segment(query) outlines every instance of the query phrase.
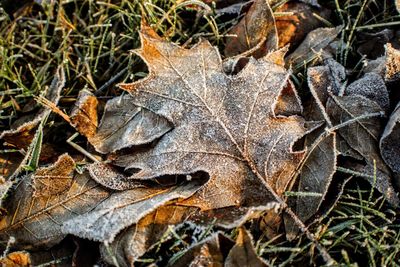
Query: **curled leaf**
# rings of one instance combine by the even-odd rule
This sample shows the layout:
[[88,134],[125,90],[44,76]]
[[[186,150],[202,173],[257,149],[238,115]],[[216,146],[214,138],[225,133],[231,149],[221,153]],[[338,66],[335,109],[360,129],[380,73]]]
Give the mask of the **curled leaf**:
[[381,154],[386,163],[387,163],[394,172],[400,173],[400,103],[398,103],[389,120],[387,124],[380,140],[380,148]]
[[342,28],[341,26],[334,28],[319,28],[311,31],[297,49],[286,58],[287,65],[290,65],[296,68],[312,61],[320,55],[325,47],[327,47],[337,36],[340,32]]
[[379,104],[382,109],[387,112],[390,106],[389,94],[384,81],[381,76],[375,73],[367,73],[361,78],[352,83],[346,88],[345,93],[347,95],[360,95],[374,101]]
[[[362,119],[358,119],[352,123],[343,127],[338,130],[339,134],[345,139],[350,146],[363,156],[366,161],[367,165],[365,170],[368,175],[367,180],[386,196],[388,200],[394,205],[398,205],[399,200],[392,186],[389,170],[381,158],[378,143],[382,128],[382,124],[379,116],[373,116]],[[371,113],[378,114],[383,112],[382,108],[374,101],[368,99],[360,95],[351,95],[342,97],[332,96],[327,103],[327,111],[335,124],[339,124]],[[374,165],[381,172],[376,177],[375,182]]]
[[278,48],[278,43],[277,32],[273,13],[267,1],[265,0],[255,0],[247,13],[241,20],[229,33],[238,36],[233,40],[229,40],[226,45],[224,52],[227,57],[232,57],[247,51],[259,45],[262,45],[252,53],[256,58],[264,56],[270,51]]

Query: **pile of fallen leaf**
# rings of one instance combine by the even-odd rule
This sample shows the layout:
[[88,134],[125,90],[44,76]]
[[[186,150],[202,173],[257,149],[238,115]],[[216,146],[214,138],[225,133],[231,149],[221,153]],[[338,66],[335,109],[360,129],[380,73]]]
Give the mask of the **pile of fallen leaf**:
[[[137,82],[117,85],[125,92],[104,104],[90,90],[81,90],[73,109],[66,115],[57,105],[66,80],[63,66],[59,67],[51,85],[38,100],[44,107],[30,116],[16,121],[12,128],[0,134],[3,146],[25,150],[24,156],[16,153],[1,160],[7,163],[2,171],[3,179],[0,186],[2,213],[0,234],[6,248],[3,264],[26,266],[54,256],[54,251],[46,253],[47,249],[56,246],[68,235],[100,242],[100,257],[110,265],[130,266],[156,244],[170,226],[190,222],[197,227],[213,225],[219,229],[239,228],[236,240],[232,240],[219,231],[194,244],[170,265],[177,266],[208,266],[222,264],[226,266],[266,266],[265,262],[255,254],[251,235],[243,226],[247,221],[261,218],[260,228],[271,238],[284,231],[290,240],[300,233],[306,235],[319,251],[326,264],[333,264],[334,260],[307,228],[321,208],[335,172],[343,172],[366,179],[396,208],[399,204],[398,192],[400,183],[400,95],[397,91],[400,78],[400,52],[389,42],[385,46],[384,55],[374,60],[367,60],[358,78],[350,80],[348,71],[335,60],[335,50],[340,42],[338,35],[343,27],[322,28],[314,18],[307,20],[295,15],[275,19],[270,6],[275,3],[256,0],[250,7],[237,4],[229,10],[247,8],[246,14],[230,32],[238,37],[226,45],[223,59],[218,49],[204,39],[190,48],[183,48],[162,38],[144,22],[140,30],[141,48],[135,51],[147,64],[150,74]],[[87,139],[87,148],[70,142],[76,150],[72,153],[58,154],[54,144],[44,142],[47,132],[46,124],[50,116],[60,116]],[[301,101],[290,71],[305,63],[310,63],[306,79],[310,95]],[[317,1],[289,2],[289,7],[306,13],[319,8]],[[55,251],[62,257],[70,253],[65,246]],[[298,43],[297,48],[288,52],[287,44]],[[321,17],[329,12],[321,10]]]

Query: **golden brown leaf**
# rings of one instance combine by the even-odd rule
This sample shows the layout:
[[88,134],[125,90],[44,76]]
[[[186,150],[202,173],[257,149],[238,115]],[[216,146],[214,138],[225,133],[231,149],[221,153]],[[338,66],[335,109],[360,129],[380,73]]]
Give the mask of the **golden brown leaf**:
[[97,130],[98,123],[97,110],[98,101],[96,97],[90,92],[86,90],[81,90],[79,93],[78,100],[75,106],[70,115],[71,125],[77,129],[79,133],[88,138],[92,137],[96,134]]
[[317,18],[314,14],[315,14],[328,20],[330,13],[327,9],[317,9],[307,4],[299,2],[288,2],[278,8],[275,12],[285,12],[289,13],[288,15],[278,16],[275,18],[278,35],[279,47],[283,47],[290,44],[291,47],[296,47],[304,38],[309,32],[317,28],[324,26],[321,20]]

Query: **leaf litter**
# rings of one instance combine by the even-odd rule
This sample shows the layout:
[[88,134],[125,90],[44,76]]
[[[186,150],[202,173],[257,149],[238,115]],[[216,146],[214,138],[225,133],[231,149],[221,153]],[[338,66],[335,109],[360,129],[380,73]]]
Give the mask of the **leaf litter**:
[[[160,37],[148,26],[143,24],[140,33],[142,47],[134,52],[146,62],[150,72],[147,77],[136,82],[118,85],[126,92],[108,101],[103,108],[101,100],[88,90],[81,90],[75,105],[69,116],[56,107],[66,79],[60,66],[46,96],[38,99],[44,106],[33,119],[0,134],[8,144],[28,151],[18,166],[31,166],[24,173],[11,169],[2,181],[1,194],[8,197],[1,205],[6,211],[0,222],[0,237],[5,241],[15,238],[14,249],[36,249],[52,247],[64,239],[67,234],[102,242],[100,249],[103,260],[111,264],[129,267],[155,246],[171,226],[189,222],[195,225],[214,225],[223,229],[237,229],[236,243],[219,231],[202,241],[197,241],[170,264],[175,266],[200,265],[238,266],[242,265],[267,266],[266,262],[258,256],[250,234],[243,226],[254,218],[262,218],[261,228],[272,238],[284,220],[287,239],[302,232],[313,242],[328,265],[333,263],[332,258],[309,231],[307,225],[321,208],[338,166],[338,156],[351,159],[345,171],[363,177],[379,190],[393,206],[400,204],[392,180],[399,172],[399,103],[393,111],[392,85],[399,81],[399,51],[387,43],[385,55],[367,64],[361,78],[349,79],[347,70],[332,58],[332,49],[342,28],[310,28],[304,41],[286,57],[287,48],[278,50],[279,34],[273,12],[274,1],[255,1],[242,19],[230,32],[237,35],[239,42],[228,42],[224,54],[233,57],[236,66],[226,68],[229,58],[223,61],[217,49],[204,40],[187,50]],[[64,118],[89,142],[88,153],[98,154],[94,163],[77,163],[78,157],[62,153],[53,164],[39,167],[44,127],[51,110]],[[307,82],[312,98],[306,100],[304,110],[287,66],[297,67],[312,62],[315,66],[307,70]],[[25,261],[27,265],[31,264],[27,254],[17,252],[3,256],[2,261]],[[306,7],[319,8],[318,1],[303,1]]]

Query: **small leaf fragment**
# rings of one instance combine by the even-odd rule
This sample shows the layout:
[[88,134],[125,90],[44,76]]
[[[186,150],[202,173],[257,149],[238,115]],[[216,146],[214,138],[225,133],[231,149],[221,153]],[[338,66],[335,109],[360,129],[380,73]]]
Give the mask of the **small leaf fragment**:
[[[400,52],[399,50],[394,48],[389,42],[386,46],[386,54],[385,75],[385,81],[390,82],[394,82],[400,80]],[[395,0],[398,1],[400,0]]]
[[98,123],[97,110],[98,100],[90,91],[86,90],[81,90],[78,95],[78,99],[70,115],[71,125],[76,128],[79,133],[88,138],[92,137],[96,134],[97,130]]
[[7,254],[7,255],[0,258],[0,265],[6,267],[27,267],[32,266],[30,257],[29,253],[28,253],[24,251],[17,251]]

